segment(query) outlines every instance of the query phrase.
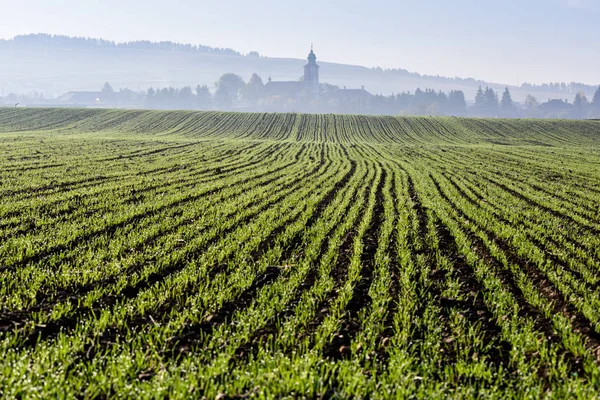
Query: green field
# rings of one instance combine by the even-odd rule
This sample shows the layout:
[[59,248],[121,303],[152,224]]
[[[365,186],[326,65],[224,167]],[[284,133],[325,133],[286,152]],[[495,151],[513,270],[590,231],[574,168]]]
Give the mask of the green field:
[[362,398],[451,397],[599,397],[600,378],[600,121],[494,120],[319,115],[80,110],[0,109],[0,398],[112,397],[205,398],[288,397]]

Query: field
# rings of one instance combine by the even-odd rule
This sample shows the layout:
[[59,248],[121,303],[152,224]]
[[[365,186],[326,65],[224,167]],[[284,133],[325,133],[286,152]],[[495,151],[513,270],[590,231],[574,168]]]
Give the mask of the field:
[[600,121],[481,120],[450,118],[403,118],[357,116],[80,110],[0,109],[0,398],[108,397],[207,398],[284,397],[393,398],[420,397],[599,397],[600,376]]

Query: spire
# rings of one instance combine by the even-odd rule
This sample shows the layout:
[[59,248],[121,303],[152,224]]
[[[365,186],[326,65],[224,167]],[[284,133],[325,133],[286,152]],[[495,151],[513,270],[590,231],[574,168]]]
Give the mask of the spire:
[[304,67],[304,79],[303,81],[305,85],[311,89],[312,95],[316,98],[319,94],[319,66],[316,62],[317,57],[314,52],[314,43],[311,43],[311,48],[310,52],[308,56],[308,63]]
[[312,42],[311,44],[311,48],[310,52],[308,56],[309,63],[315,63],[316,59],[316,56],[314,52],[314,47]]

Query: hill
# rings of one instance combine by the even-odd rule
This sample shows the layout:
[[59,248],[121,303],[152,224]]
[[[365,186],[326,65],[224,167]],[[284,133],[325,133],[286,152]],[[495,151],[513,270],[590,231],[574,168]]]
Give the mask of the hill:
[[[297,59],[262,57],[256,54],[242,55],[234,50],[168,42],[158,43],[142,42],[116,43],[99,39],[86,39],[47,35],[27,35],[8,40],[0,40],[0,58],[2,65],[0,84],[6,94],[13,92],[41,91],[47,96],[61,95],[69,91],[82,91],[99,90],[104,82],[109,81],[115,88],[146,89],[150,87],[213,85],[223,73],[233,72],[248,80],[255,71],[265,80],[270,76],[276,80],[298,80],[302,74],[302,68],[306,61],[303,54],[299,54]],[[321,67],[321,81],[342,87],[357,88],[364,86],[373,94],[389,94],[428,88],[445,91],[462,90],[472,100],[479,85],[489,86],[500,92],[506,85],[467,78],[453,78],[423,75],[401,69],[387,70],[326,62],[326,54],[321,54],[319,60]],[[515,100],[521,101],[529,94],[536,95],[541,101],[548,97],[572,99],[577,91],[584,90],[591,97],[596,89],[581,85],[549,87],[525,86],[521,88],[511,87]]]

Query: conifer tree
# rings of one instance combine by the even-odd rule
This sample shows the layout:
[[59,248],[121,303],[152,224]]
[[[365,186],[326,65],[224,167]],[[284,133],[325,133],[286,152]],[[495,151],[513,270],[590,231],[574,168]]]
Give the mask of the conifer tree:
[[494,117],[498,115],[499,111],[499,101],[497,95],[492,88],[486,87],[485,94],[485,107],[487,116]]
[[110,104],[114,102],[115,98],[115,93],[112,87],[109,82],[105,82],[101,90],[100,98],[103,104]]
[[501,102],[500,106],[501,112],[502,117],[512,117],[516,116],[516,108],[513,101],[511,94],[507,86],[503,93]]
[[593,98],[592,103],[592,104],[596,109],[600,109],[600,86],[599,86],[596,91]]
[[485,94],[483,90],[481,85],[480,85],[476,94],[475,101],[475,106],[478,108],[484,108],[485,106],[486,99]]
[[485,93],[482,88],[482,86],[479,86],[475,98],[475,103],[471,110],[476,116],[485,116],[486,110],[486,98]]
[[600,86],[599,86],[596,91],[593,97],[590,109],[590,117],[596,119],[600,118]]

